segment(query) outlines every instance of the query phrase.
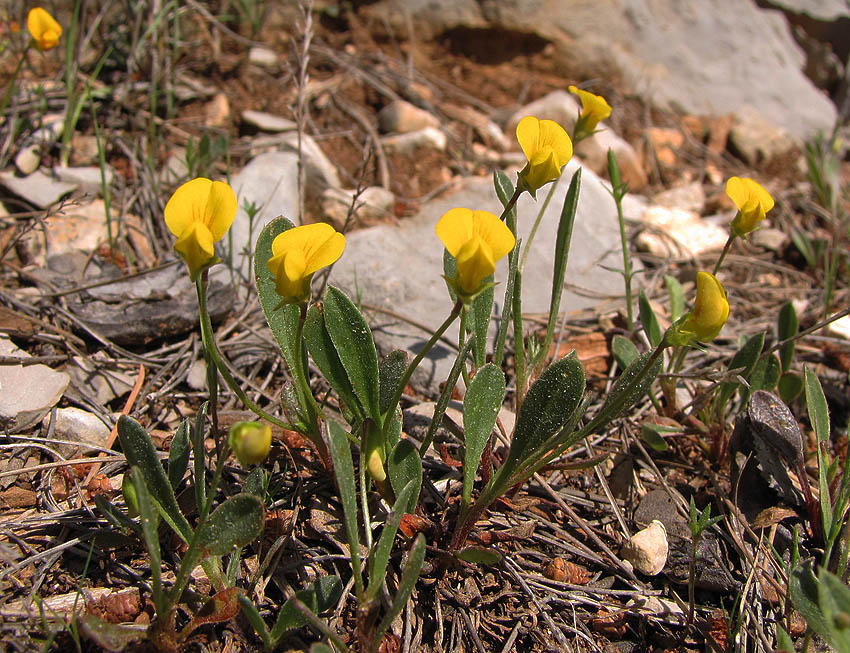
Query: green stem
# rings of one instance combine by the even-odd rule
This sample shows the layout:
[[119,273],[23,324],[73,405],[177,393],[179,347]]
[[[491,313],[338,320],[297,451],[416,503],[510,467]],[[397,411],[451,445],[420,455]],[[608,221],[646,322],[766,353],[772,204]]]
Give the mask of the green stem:
[[625,189],[620,179],[619,168],[613,151],[609,150],[608,154],[609,168],[609,176],[612,181],[612,188],[611,193],[614,200],[617,212],[623,260],[623,273],[625,285],[627,316],[627,327],[630,333],[633,329],[634,319],[631,281],[633,276],[622,203],[622,199]]
[[432,336],[422,349],[408,366],[399,382],[386,412],[387,416],[382,426],[382,434],[381,441],[386,443],[388,435],[389,427],[392,422],[392,418],[400,401],[403,390],[414,371],[443,334],[459,315],[463,307],[462,299],[458,299],[449,315]]
[[367,549],[371,551],[373,545],[370,513],[368,503],[366,465],[366,452],[365,447],[360,447],[360,454],[359,477],[361,506],[363,517],[365,541]]
[[260,417],[281,428],[288,430],[295,430],[293,426],[266,412],[251,400],[247,396],[231,374],[215,344],[210,317],[207,310],[205,286],[199,278],[197,284],[200,317],[201,333],[205,354],[209,353],[210,359],[222,376],[228,386],[247,408]]
[[[464,309],[460,312],[460,317],[458,339],[458,351],[462,351],[467,330],[467,320],[469,312],[468,307],[464,305]],[[468,388],[470,383],[469,372],[465,363],[465,361],[461,368],[461,372],[464,382],[466,388]]]
[[722,251],[716,263],[712,274],[716,276],[720,268],[723,261],[730,250],[732,244],[736,238],[736,236],[734,233],[730,233],[730,235],[726,242]]
[[4,113],[11,99],[12,94],[15,87],[15,83],[19,74],[26,56],[26,54],[32,45],[32,41],[31,39],[24,49],[12,74],[12,76],[6,91],[0,104],[0,114]]
[[562,177],[560,175],[551,185],[546,197],[544,201],[541,205],[534,223],[525,243],[520,263],[518,268],[520,272],[523,270],[527,258],[534,238],[547,208]]
[[515,414],[518,414],[521,405],[524,397],[526,380],[525,357],[522,316],[521,309],[521,298],[522,276],[521,270],[517,269],[513,296],[512,298],[512,310],[514,341],[516,385],[515,394]]
[[305,346],[303,338],[303,329],[307,312],[307,304],[303,303],[300,307],[300,314],[296,329],[295,347],[292,373],[300,398],[300,404],[307,413],[307,426],[309,430],[308,437],[318,445],[322,440],[318,425],[318,409],[309,384],[307,365],[305,353]]

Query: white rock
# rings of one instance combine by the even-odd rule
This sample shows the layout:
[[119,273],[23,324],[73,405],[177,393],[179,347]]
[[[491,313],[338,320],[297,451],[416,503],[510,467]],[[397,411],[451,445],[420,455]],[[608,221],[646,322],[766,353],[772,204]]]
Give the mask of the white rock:
[[630,191],[637,191],[642,189],[646,186],[648,179],[641,165],[639,156],[628,142],[610,129],[602,127],[592,136],[581,141],[576,148],[576,155],[597,174],[608,177],[608,153],[609,149],[613,151],[616,157],[622,180],[627,183]]
[[[325,187],[340,187],[341,185],[336,167],[324,153],[312,137],[305,134],[302,138],[301,146],[307,178],[307,184],[306,191],[307,195],[317,197]],[[288,131],[280,134],[270,135],[253,139],[251,145],[251,155],[255,156],[281,150],[298,154],[298,137],[296,131]]]
[[[92,445],[98,447],[104,447],[109,437],[111,430],[96,414],[74,407],[56,409],[52,435],[54,439],[78,442],[80,445],[56,445],[56,449],[65,457],[73,456],[78,450],[82,453],[92,450],[87,445]],[[47,433],[50,416],[46,416],[42,422],[43,433]]]
[[542,119],[552,120],[558,123],[570,134],[572,133],[576,120],[580,113],[581,105],[576,96],[564,90],[556,90],[524,106],[510,117],[506,126],[506,137],[516,142],[516,128],[521,119],[530,115]]
[[787,233],[779,229],[768,227],[763,227],[752,232],[749,236],[749,240],[755,245],[770,251],[778,252],[782,250],[789,241],[789,237]]
[[848,340],[850,340],[850,316],[845,316],[827,325],[825,328],[826,333],[830,336]]
[[72,387],[84,388],[88,396],[97,401],[98,405],[104,405],[129,392],[134,384],[132,379],[123,372],[108,368],[108,363],[105,356],[102,352],[97,352],[90,358],[76,356],[70,361],[66,369],[73,382]]
[[647,229],[641,232],[636,239],[637,248],[663,258],[687,256],[697,256],[707,251],[721,249],[728,238],[728,231],[715,224],[702,219],[697,212],[681,209],[671,209],[660,206],[649,206],[641,216],[641,221],[653,229]]
[[[101,196],[103,188],[101,178],[101,170],[99,166],[70,167],[58,166],[53,169],[54,173],[59,180],[68,183],[74,184],[81,190],[88,194]],[[107,164],[104,170],[104,174],[107,186],[111,184],[114,177],[114,172],[111,166]]]
[[782,128],[776,126],[765,118],[754,106],[746,105],[733,114],[733,122],[729,135],[730,142],[746,163],[753,165],[769,161],[785,153],[790,149],[799,145],[799,141],[791,136],[789,132]]
[[41,161],[41,146],[37,144],[31,144],[22,148],[15,157],[15,166],[21,175],[30,175],[39,168]]
[[244,110],[241,115],[244,122],[257,128],[263,131],[272,132],[279,132],[292,131],[297,129],[297,124],[293,121],[284,118],[279,116],[264,112],[252,110]]
[[636,570],[648,576],[654,576],[661,572],[666,564],[668,553],[668,544],[666,530],[663,524],[657,520],[653,520],[648,527],[634,534],[621,550],[622,557],[632,563]]
[[255,46],[250,48],[249,53],[249,62],[255,65],[268,68],[276,67],[280,61],[279,55],[271,49],[261,46]]
[[444,132],[434,127],[427,127],[420,130],[404,133],[393,134],[382,138],[381,143],[384,149],[388,152],[394,152],[409,155],[413,154],[420,149],[433,149],[439,151],[445,151],[447,144],[447,138]]
[[[70,377],[66,373],[56,371],[42,364],[24,366],[0,365],[0,419],[6,432],[18,432],[23,430],[42,419],[61,398],[70,383]],[[13,356],[24,359],[31,357],[28,353],[20,349],[4,336],[0,336],[0,356]]]
[[[394,193],[378,186],[365,188],[357,198],[354,209],[353,220],[350,226],[358,225],[363,226],[383,222],[394,218],[393,208],[395,201]],[[355,191],[333,188],[327,188],[322,195],[322,211],[326,220],[338,230],[342,231],[354,198]]]
[[671,209],[680,209],[692,211],[699,213],[703,211],[705,205],[706,197],[703,186],[700,182],[687,183],[658,193],[652,197],[652,204]]
[[439,119],[429,112],[403,100],[396,100],[383,108],[377,115],[379,128],[384,133],[404,133],[421,130],[427,127],[439,128],[440,124]]
[[684,611],[673,601],[656,596],[637,596],[629,600],[627,604],[628,607],[662,620],[669,623],[680,623],[685,617]]
[[58,181],[38,170],[27,176],[18,177],[8,172],[0,172],[0,185],[41,209],[45,209],[59,201],[62,197],[75,189],[75,185]]
[[87,205],[69,206],[65,212],[53,214],[44,220],[44,230],[33,230],[20,242],[27,261],[43,265],[48,258],[72,252],[83,252],[88,254],[95,250],[99,244],[108,239],[105,216],[105,203],[101,200],[96,200]]
[[186,381],[190,388],[197,391],[207,390],[206,362],[201,358],[194,361],[189,370],[187,376]]

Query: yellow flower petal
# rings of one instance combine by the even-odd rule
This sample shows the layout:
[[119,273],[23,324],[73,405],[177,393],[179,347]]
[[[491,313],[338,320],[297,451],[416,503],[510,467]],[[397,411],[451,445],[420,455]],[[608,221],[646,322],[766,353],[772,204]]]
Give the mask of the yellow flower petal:
[[461,293],[471,297],[477,292],[483,279],[494,272],[496,262],[509,253],[515,245],[515,239],[509,228],[495,215],[486,211],[475,211],[465,208],[455,208],[443,215],[436,225],[435,232],[451,255],[455,257],[458,277],[451,282],[456,284]]
[[230,428],[228,441],[243,468],[252,465],[262,463],[268,456],[271,444],[271,429],[268,425],[257,422],[236,422]]
[[693,339],[702,342],[707,342],[716,338],[729,317],[729,305],[725,291],[720,283],[714,275],[700,270],[697,274],[697,294],[694,307],[682,326],[681,331],[692,334]]
[[572,158],[573,151],[572,142],[564,129],[556,122],[549,120],[540,120],[532,116],[525,116],[516,127],[517,139],[528,161],[528,165],[520,172],[520,182],[533,196],[542,185],[560,177],[562,167]]
[[238,208],[238,202],[235,194],[227,183],[220,181],[213,181],[209,189],[204,215],[204,222],[211,231],[214,242],[218,242],[225,235],[232,225]]
[[213,238],[208,228],[201,223],[197,222],[191,224],[175,243],[174,248],[187,264],[193,277],[215,259]]
[[612,111],[611,107],[603,97],[581,89],[572,85],[567,88],[570,92],[578,96],[582,104],[582,111],[581,116],[584,120],[584,128],[588,131],[593,131],[600,121],[607,119],[610,115]]
[[731,177],[726,183],[726,192],[739,210],[732,223],[731,228],[734,234],[742,237],[754,230],[759,222],[766,217],[766,213],[774,207],[774,201],[772,197],[760,184],[749,178]]
[[272,242],[272,256],[267,262],[267,266],[275,277],[277,293],[285,299],[299,302],[307,299],[311,275],[321,268],[332,264],[341,256],[345,246],[345,236],[326,223],[316,223],[292,228],[278,235]]
[[202,178],[196,178],[185,183],[176,190],[166,205],[164,213],[166,224],[171,232],[178,237],[185,232],[189,225],[196,222],[203,224],[208,228],[215,242],[221,239],[229,229],[236,215],[238,204],[236,197],[229,185],[223,182]]
[[27,26],[30,33],[37,46],[41,50],[49,50],[58,45],[62,32],[62,28],[52,15],[44,9],[40,7],[35,7],[28,12],[27,22]]

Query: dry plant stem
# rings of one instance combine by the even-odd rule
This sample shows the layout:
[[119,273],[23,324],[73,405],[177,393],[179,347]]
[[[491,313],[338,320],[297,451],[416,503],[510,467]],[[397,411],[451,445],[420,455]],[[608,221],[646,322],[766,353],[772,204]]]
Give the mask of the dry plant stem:
[[298,4],[304,20],[301,49],[298,54],[299,70],[297,81],[297,94],[295,115],[297,128],[298,178],[299,200],[299,224],[304,224],[305,216],[305,194],[306,180],[304,158],[302,148],[306,115],[306,104],[305,91],[308,81],[308,66],[310,51],[310,45],[313,37],[312,24],[312,0],[300,0]]
[[[221,374],[228,386],[244,404],[248,408],[258,416],[279,427],[288,430],[294,430],[293,426],[269,414],[249,399],[230,373],[215,343],[211,322],[206,303],[206,280],[205,273],[199,279],[197,283],[202,341],[206,358],[207,352],[213,365]],[[215,406],[211,398],[211,415],[214,414]]]
[[21,69],[27,53],[32,43],[32,39],[24,49],[12,74],[11,79],[2,100],[0,103],[0,116],[4,113],[10,101],[13,92],[15,88],[15,81],[16,81]]
[[513,195],[505,206],[502,212],[499,217],[500,220],[505,221],[509,213],[513,208],[524,190],[525,189],[520,188],[516,188]]

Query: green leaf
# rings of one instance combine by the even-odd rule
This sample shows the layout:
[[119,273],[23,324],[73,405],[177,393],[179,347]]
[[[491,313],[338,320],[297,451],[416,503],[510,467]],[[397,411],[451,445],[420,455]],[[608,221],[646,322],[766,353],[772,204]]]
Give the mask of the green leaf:
[[619,367],[623,370],[627,369],[641,354],[632,341],[620,335],[615,335],[612,340],[612,346],[611,344],[612,353]]
[[345,368],[339,356],[327,329],[322,311],[315,304],[308,309],[303,330],[303,337],[308,351],[314,362],[330,385],[348,409],[362,422],[364,415],[364,410],[354,391]]
[[829,637],[830,629],[819,604],[819,583],[812,569],[812,560],[806,560],[796,566],[789,576],[789,590],[792,602],[795,608],[804,618],[811,629],[818,634],[825,638]]
[[254,273],[258,296],[268,324],[290,368],[295,360],[295,337],[301,309],[295,304],[280,306],[281,300],[275,289],[275,280],[266,263],[272,256],[272,242],[276,236],[294,227],[291,221],[283,217],[278,217],[267,224],[259,234],[254,253]]
[[776,356],[771,354],[759,360],[750,375],[748,379],[750,386],[749,391],[744,399],[746,400],[753,391],[761,389],[762,390],[773,391],[776,387],[779,381],[781,373],[780,362]]
[[85,614],[80,617],[83,632],[87,638],[91,639],[102,649],[111,653],[119,653],[126,650],[136,642],[147,637],[147,631],[109,623],[91,614]]
[[[655,362],[650,369],[644,372],[644,368],[652,356],[652,352],[645,352],[632,362],[622,373],[614,384],[597,416],[583,429],[589,433],[613,419],[624,410],[631,406],[647,393],[661,369],[661,362],[660,357]],[[638,377],[643,371],[643,377]]]
[[[334,607],[339,600],[343,588],[340,579],[334,575],[319,577],[310,586],[295,593],[295,598],[313,614],[318,615]],[[296,607],[293,600],[289,599],[285,602],[280,611],[276,622],[270,634],[273,647],[286,631],[306,625],[308,621],[303,612]]]
[[251,625],[263,642],[265,648],[269,649],[273,647],[269,631],[256,606],[251,599],[243,594],[239,594],[238,600],[243,612]]
[[655,451],[661,452],[666,451],[669,447],[663,435],[682,432],[682,428],[649,423],[642,424],[641,436],[642,440]]
[[[482,367],[486,362],[486,357],[489,327],[493,308],[495,288],[491,285],[477,295],[471,303],[469,313],[469,322],[468,327],[473,335],[473,356],[476,367]],[[494,283],[494,274],[483,279],[483,283]]]
[[566,424],[580,402],[585,389],[585,378],[584,371],[575,353],[571,354],[548,367],[531,387],[519,411],[514,434],[507,459],[499,471],[499,477],[506,480],[510,478],[514,471],[533,456],[542,453],[537,450]]
[[402,507],[406,513],[414,513],[419,497],[422,481],[423,470],[422,461],[416,446],[409,439],[401,439],[392,449],[387,459],[387,471],[391,485],[396,496],[400,496],[401,491],[411,482],[415,482],[416,486],[407,504]]
[[659,322],[644,291],[641,289],[639,297],[639,314],[642,325],[653,348],[659,345],[663,337]]
[[494,428],[498,414],[504,400],[506,383],[503,371],[491,363],[480,368],[471,381],[465,397],[463,418],[465,447],[463,467],[463,483],[462,498],[465,505],[470,503],[475,476],[480,464],[482,454]]
[[456,557],[468,563],[488,565],[495,565],[501,562],[503,556],[498,550],[489,547],[475,546],[469,546],[455,553]]
[[179,509],[174,492],[162,466],[151,438],[138,422],[129,417],[122,415],[118,419],[117,429],[123,452],[130,466],[140,467],[144,477],[146,488],[160,513],[178,535],[188,542],[192,532],[188,522]]
[[310,653],[335,653],[334,649],[327,645],[321,642],[316,642],[311,645],[310,649]]
[[452,393],[457,384],[459,378],[466,358],[472,346],[472,339],[470,338],[465,344],[463,348],[459,351],[451,370],[436,403],[434,413],[428,431],[420,449],[420,455],[424,457],[428,448],[433,441],[437,430],[442,422],[446,410],[451,400]]
[[97,508],[110,523],[120,531],[126,533],[135,532],[141,535],[141,530],[139,525],[134,521],[129,518],[114,504],[102,494],[95,494],[93,499]]
[[[357,495],[354,470],[351,453],[351,446],[346,432],[340,425],[332,421],[327,421],[328,431],[329,449],[333,463],[333,469],[336,479],[343,511],[345,528],[350,550],[352,567],[355,571],[355,578],[359,578],[360,563],[359,544],[359,534],[357,522]],[[358,583],[358,592],[361,585]]]
[[369,584],[366,596],[366,601],[374,600],[380,591],[385,575],[395,536],[404,515],[409,512],[408,508],[411,502],[415,502],[420,490],[421,479],[411,479],[405,487],[397,494],[397,498],[392,510],[385,523],[377,545],[373,550],[373,554],[370,560]]
[[[798,333],[798,321],[795,309],[792,302],[788,302],[781,307],[778,319],[778,337],[780,342],[788,339],[794,336]],[[795,349],[795,340],[787,343],[780,348],[780,359],[782,371],[787,372],[790,368],[793,360]]]
[[346,295],[337,288],[330,286],[327,291],[324,303],[324,322],[337,353],[355,393],[368,414],[378,425],[382,424],[379,402],[379,379],[377,355],[371,331],[362,314]]
[[231,553],[236,549],[240,549],[261,536],[265,521],[265,510],[261,499],[254,495],[241,493],[225,500],[210,515],[198,535],[199,552],[202,559],[211,556],[223,556]]
[[664,280],[668,295],[670,305],[671,323],[677,320],[685,313],[685,300],[683,287],[679,281],[674,277],[670,275],[665,275]]
[[457,272],[456,259],[444,248],[443,255],[443,274],[447,289],[452,303],[457,302],[457,295],[448,280],[457,278]]
[[[728,365],[727,370],[733,370],[741,368],[740,376],[747,378],[754,368],[763,348],[765,337],[765,333],[762,332],[747,339],[744,343],[732,358]],[[731,397],[740,384],[737,382],[726,382],[721,384],[717,401],[720,406],[724,406]]]
[[247,494],[255,495],[263,499],[266,495],[266,491],[268,480],[268,474],[264,468],[257,466],[248,475],[245,480],[242,487],[242,491]]
[[145,545],[149,555],[152,580],[151,584],[154,604],[158,614],[164,615],[169,612],[169,607],[166,602],[162,589],[161,576],[161,555],[158,531],[158,524],[145,481],[144,474],[140,467],[132,466],[129,473],[131,482],[135,488],[142,532]]
[[830,434],[830,425],[828,407],[818,376],[806,365],[804,373],[805,392],[809,418],[818,441],[817,451],[820,505],[824,532],[832,522],[832,508],[830,496],[829,479],[827,469],[828,463],[824,449],[828,446]]
[[[582,169],[579,167],[574,174],[565,198],[560,215],[555,244],[554,264],[550,302],[549,318],[547,326],[547,337],[544,349],[548,351],[548,346],[555,331],[556,322],[559,316],[560,304],[563,293],[563,287],[568,261],[571,244],[571,240],[581,185],[581,175]],[[547,355],[545,350],[543,356]]]
[[172,489],[176,491],[178,485],[184,476],[187,469],[191,450],[189,434],[191,429],[190,421],[185,418],[178,428],[170,444],[168,470],[168,478]]
[[[496,170],[494,173],[494,186],[497,196],[503,207],[506,206],[513,195],[515,191],[514,185],[506,174],[500,170]],[[516,207],[514,206],[511,210],[512,215],[516,213]]]
[[829,635],[827,639],[837,651],[850,651],[850,589],[839,577],[822,568],[818,577],[819,582],[818,587],[819,604],[829,630]]
[[382,358],[379,365],[380,392],[379,401],[379,408],[382,414],[388,411],[395,392],[402,380],[408,364],[406,351],[398,350],[394,350]]
[[407,562],[404,567],[398,589],[389,610],[377,627],[375,641],[379,641],[387,629],[406,604],[416,584],[424,559],[426,544],[424,535],[420,532],[416,537],[407,558]]
[[781,625],[777,624],[776,627],[776,632],[775,651],[792,652],[796,650],[791,638]]
[[801,376],[793,372],[786,372],[781,375],[778,385],[778,390],[783,403],[790,404],[804,391],[804,384]]

